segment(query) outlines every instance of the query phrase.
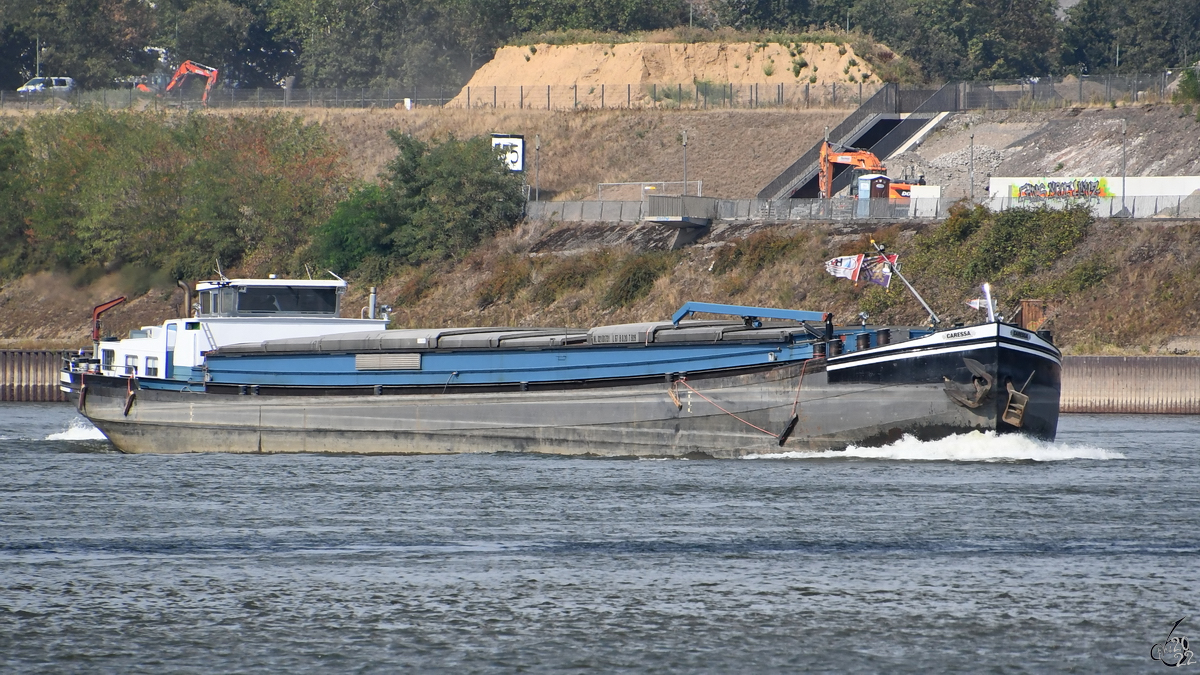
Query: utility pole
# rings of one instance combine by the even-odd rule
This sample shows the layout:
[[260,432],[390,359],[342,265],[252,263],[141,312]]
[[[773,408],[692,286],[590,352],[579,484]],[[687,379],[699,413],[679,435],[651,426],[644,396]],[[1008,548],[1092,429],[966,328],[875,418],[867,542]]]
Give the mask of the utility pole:
[[971,132],[970,137],[969,168],[969,192],[970,200],[973,205],[975,196],[974,187],[973,141],[975,135]]
[[40,54],[40,33],[35,39],[35,77],[41,77]]
[[535,201],[540,201],[540,135],[535,135]]
[[687,167],[687,133],[685,129],[682,134],[683,158],[683,195],[686,196],[688,188]]

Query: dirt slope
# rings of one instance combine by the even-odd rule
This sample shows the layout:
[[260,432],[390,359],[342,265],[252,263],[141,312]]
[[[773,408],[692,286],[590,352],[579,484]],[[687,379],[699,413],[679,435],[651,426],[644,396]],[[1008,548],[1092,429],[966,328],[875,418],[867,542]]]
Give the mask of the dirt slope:
[[528,144],[526,181],[535,183],[533,140],[541,136],[540,181],[542,199],[595,199],[599,182],[682,180],[683,158],[681,131],[688,131],[688,179],[703,181],[704,195],[732,198],[754,195],[820,138],[826,125],[836,125],[848,112],[835,110],[734,109],[687,111],[653,109],[558,112],[540,110],[440,109],[346,111],[306,110],[306,118],[323,124],[346,148],[347,157],[361,178],[372,181],[395,153],[386,131],[394,128],[425,139],[455,135],[460,138],[496,132],[525,135]]
[[[580,104],[594,106],[599,102],[599,92],[591,89],[602,84],[611,87],[633,85],[636,93],[641,85],[682,85],[686,88],[698,81],[720,84],[845,83],[873,80],[873,70],[851,46],[828,43],[790,45],[753,43],[637,43],[511,46],[499,49],[494,58],[476,71],[467,86],[477,90],[487,87],[533,87],[579,85]],[[466,106],[466,88],[450,105]]]
[[888,162],[890,175],[900,175],[907,167],[925,175],[930,184],[943,185],[946,198],[967,196],[970,135],[974,135],[976,198],[984,198],[989,176],[1068,176],[1121,176],[1123,121],[1126,125],[1126,171],[1129,176],[1200,175],[1200,158],[1196,140],[1200,135],[1200,123],[1194,114],[1186,114],[1182,106],[1162,105],[1078,108],[1036,113],[1010,111],[961,113],[948,117],[941,127],[920,145]]

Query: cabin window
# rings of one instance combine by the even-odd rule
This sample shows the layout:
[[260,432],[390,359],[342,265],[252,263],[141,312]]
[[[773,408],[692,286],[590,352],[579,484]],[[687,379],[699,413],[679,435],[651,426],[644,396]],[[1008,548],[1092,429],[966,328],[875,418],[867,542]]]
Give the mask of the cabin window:
[[184,329],[189,331],[196,330],[200,330],[200,322],[196,321],[197,322],[185,322]]
[[231,287],[225,287],[218,290],[219,298],[219,303],[216,312],[219,316],[230,316],[234,314],[236,309],[236,290]]
[[101,349],[101,365],[102,369],[112,369],[115,358],[115,350],[107,349]]
[[212,313],[212,293],[207,291],[200,293],[200,314],[207,315]]
[[135,355],[125,355],[125,363],[124,374],[128,376],[136,376],[138,373],[138,357]]
[[159,377],[159,369],[158,365],[159,361],[158,357],[146,357],[145,362],[145,375],[149,377]]
[[245,287],[240,289],[237,298],[237,314],[305,314],[336,315],[338,308],[337,288],[290,287],[286,286],[270,286],[268,287]]

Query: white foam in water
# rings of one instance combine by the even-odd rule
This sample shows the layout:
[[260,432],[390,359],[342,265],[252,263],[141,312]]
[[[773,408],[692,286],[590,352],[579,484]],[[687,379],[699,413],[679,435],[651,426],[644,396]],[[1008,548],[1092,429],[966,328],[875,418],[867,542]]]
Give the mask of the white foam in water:
[[792,459],[847,458],[910,461],[939,461],[994,462],[1026,460],[1039,461],[1058,461],[1078,459],[1100,460],[1125,459],[1121,453],[1087,445],[1045,442],[1017,434],[1001,434],[974,431],[969,433],[954,435],[934,441],[920,441],[908,434],[892,444],[875,448],[853,446],[841,451],[795,452],[749,455],[744,459]]
[[73,418],[70,422],[69,428],[65,431],[48,435],[45,440],[59,441],[60,440],[74,441],[83,440],[103,440],[106,438],[100,430],[90,423],[81,418]]

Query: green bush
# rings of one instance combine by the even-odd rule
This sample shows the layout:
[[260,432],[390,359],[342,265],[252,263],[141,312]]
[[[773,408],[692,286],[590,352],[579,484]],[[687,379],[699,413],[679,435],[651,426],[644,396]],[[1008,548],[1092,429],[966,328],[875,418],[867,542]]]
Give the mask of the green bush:
[[602,251],[558,259],[545,269],[542,277],[533,293],[533,299],[542,304],[549,304],[554,302],[566,292],[583,289],[592,280],[604,272],[610,264],[611,254]]
[[733,246],[724,246],[717,251],[712,268],[713,275],[722,275],[736,268],[740,268],[751,275],[783,258],[797,246],[800,240],[796,238],[785,237],[771,231],[767,231],[753,234],[739,241]]
[[1059,210],[1043,207],[1035,209],[1011,209],[994,213],[981,206],[972,207],[956,206],[951,209],[949,218],[933,230],[917,239],[917,250],[912,261],[919,269],[971,283],[1027,275],[1049,267],[1077,245],[1086,234],[1093,220],[1088,207],[1081,205]]
[[319,230],[312,250],[318,259],[348,272],[357,268],[370,256],[377,256],[401,265],[417,265],[460,257],[486,238],[515,224],[523,210],[520,177],[507,169],[485,136],[461,141],[451,137],[442,142],[426,143],[406,134],[389,132],[399,152],[381,176],[385,183],[377,188],[363,188],[352,195]]
[[347,272],[354,269],[367,258],[373,256],[387,256],[390,251],[388,240],[390,232],[385,214],[387,207],[384,191],[377,185],[369,185],[353,191],[347,199],[338,204],[332,216],[315,231],[313,239],[313,251],[323,264],[338,272]]
[[1193,102],[1200,102],[1200,79],[1195,68],[1185,68],[1182,73],[1179,82],[1178,87],[1172,98],[1174,103]]
[[670,270],[673,258],[670,254],[650,252],[631,256],[626,259],[617,270],[601,302],[604,308],[625,307],[648,295],[656,280]]
[[523,257],[509,256],[499,261],[491,275],[482,283],[477,292],[476,301],[479,308],[483,309],[499,301],[512,299],[524,288],[529,285],[531,279],[532,267],[529,261]]
[[0,279],[19,274],[29,253],[29,243],[25,235],[30,215],[28,172],[31,159],[25,132],[19,129],[13,130],[0,130],[0,206],[0,240]]
[[262,267],[294,267],[297,244],[306,244],[313,228],[328,216],[346,179],[338,148],[318,126],[305,124],[297,117],[278,115],[232,117],[198,114],[180,115],[85,108],[69,112],[34,116],[24,121],[30,157],[25,177],[32,203],[24,235],[28,254],[17,273],[37,268],[95,266],[114,271],[128,264],[162,270],[175,279],[209,275],[218,259],[228,268],[254,259]]

